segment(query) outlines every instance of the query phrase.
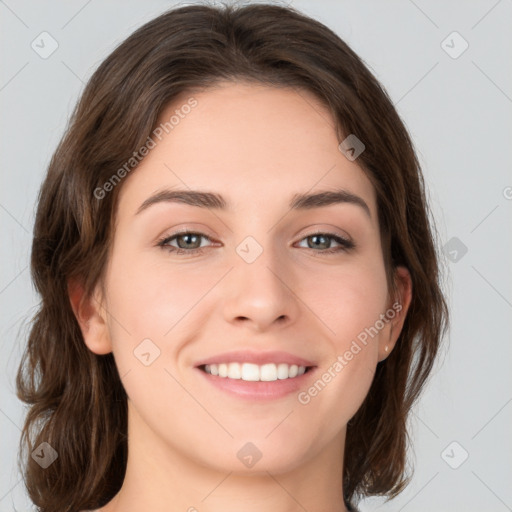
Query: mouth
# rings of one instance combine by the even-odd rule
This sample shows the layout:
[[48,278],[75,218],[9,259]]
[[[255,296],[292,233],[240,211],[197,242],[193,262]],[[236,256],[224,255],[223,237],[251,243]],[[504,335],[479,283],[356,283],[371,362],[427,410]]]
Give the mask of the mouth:
[[252,363],[243,363],[232,362],[228,363],[205,364],[194,367],[207,384],[234,398],[255,402],[266,402],[283,398],[299,393],[301,389],[305,389],[313,384],[309,382],[314,378],[316,366],[304,366],[282,363],[277,364],[271,363],[259,365]]
[[277,364],[273,363],[264,364],[260,365],[252,363],[248,363],[230,362],[231,363],[210,364],[206,364],[198,366],[199,369],[210,375],[225,379],[240,380],[248,382],[271,382],[281,380],[294,379],[312,370],[315,366],[305,366],[293,364],[281,363]]

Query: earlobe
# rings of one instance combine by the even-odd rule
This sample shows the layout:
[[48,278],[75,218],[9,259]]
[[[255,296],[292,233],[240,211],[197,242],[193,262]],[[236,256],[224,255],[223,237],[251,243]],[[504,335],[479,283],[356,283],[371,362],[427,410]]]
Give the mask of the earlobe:
[[398,295],[390,307],[390,312],[392,311],[392,318],[390,318],[389,325],[387,332],[384,332],[379,342],[379,355],[378,360],[379,362],[387,358],[393,349],[398,339],[403,327],[412,298],[412,280],[409,272],[406,267],[401,266],[396,268],[395,273],[396,284]]
[[83,284],[77,279],[70,279],[68,282],[68,293],[72,309],[79,325],[85,343],[90,350],[99,355],[103,355],[111,352],[112,350],[109,332],[105,314],[101,305],[101,301],[97,297],[97,289],[93,296],[88,296],[85,292]]

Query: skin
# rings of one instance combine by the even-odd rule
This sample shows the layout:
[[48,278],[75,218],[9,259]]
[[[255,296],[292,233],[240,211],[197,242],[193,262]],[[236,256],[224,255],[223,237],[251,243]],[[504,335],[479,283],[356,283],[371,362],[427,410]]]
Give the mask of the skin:
[[[227,83],[194,95],[198,103],[123,182],[116,219],[116,230],[103,288],[99,284],[93,297],[85,297],[79,286],[72,288],[71,300],[89,350],[97,354],[113,353],[129,399],[129,460],[122,490],[101,512],[162,511],[190,511],[344,511],[341,486],[346,425],[362,403],[370,387],[377,363],[391,352],[401,330],[411,298],[411,280],[406,268],[396,269],[399,297],[389,296],[379,233],[375,191],[363,171],[340,152],[331,114],[310,93],[241,83]],[[287,351],[315,362],[317,378],[350,348],[352,342],[398,299],[403,309],[306,405],[300,404],[295,393],[279,399],[259,403],[232,397],[210,385],[193,367],[199,360],[226,351],[244,348]],[[167,187],[221,193],[233,208],[223,211],[167,202],[156,203],[137,215],[136,210],[149,196]],[[341,188],[361,197],[369,207],[371,217],[359,206],[347,203],[301,211],[291,211],[288,203],[294,194]],[[172,253],[156,244],[182,227],[203,233],[212,239],[200,239],[205,252],[194,255]],[[308,245],[309,235],[317,231],[351,238],[357,247],[346,251],[330,238],[326,247],[341,247],[339,252],[325,255],[326,246]],[[147,337],[159,348],[160,356],[147,367],[134,356],[134,349]],[[250,265],[235,250],[248,235],[252,236],[264,250]],[[255,444],[263,456],[251,469],[242,464],[235,454],[248,442]],[[166,120],[190,95],[168,107],[161,117]]]

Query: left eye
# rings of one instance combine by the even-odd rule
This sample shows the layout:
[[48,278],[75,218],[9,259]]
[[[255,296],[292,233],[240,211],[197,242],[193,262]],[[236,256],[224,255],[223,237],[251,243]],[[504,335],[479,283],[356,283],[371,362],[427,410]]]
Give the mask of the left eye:
[[[333,253],[351,249],[355,247],[355,245],[352,241],[336,235],[327,233],[315,233],[309,235],[302,239],[307,241],[308,248],[313,249],[319,248],[323,249],[320,253]],[[332,239],[339,247],[331,247]]]

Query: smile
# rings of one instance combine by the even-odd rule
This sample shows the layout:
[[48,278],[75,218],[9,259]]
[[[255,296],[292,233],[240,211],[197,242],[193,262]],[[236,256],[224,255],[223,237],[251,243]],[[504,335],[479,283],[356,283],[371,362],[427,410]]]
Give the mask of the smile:
[[247,381],[255,382],[262,381],[266,382],[289,379],[295,378],[304,374],[310,367],[300,366],[294,364],[290,365],[285,363],[276,364],[272,363],[260,365],[249,363],[245,363],[231,362],[232,363],[209,364],[203,365],[200,369],[211,375],[223,378]]

